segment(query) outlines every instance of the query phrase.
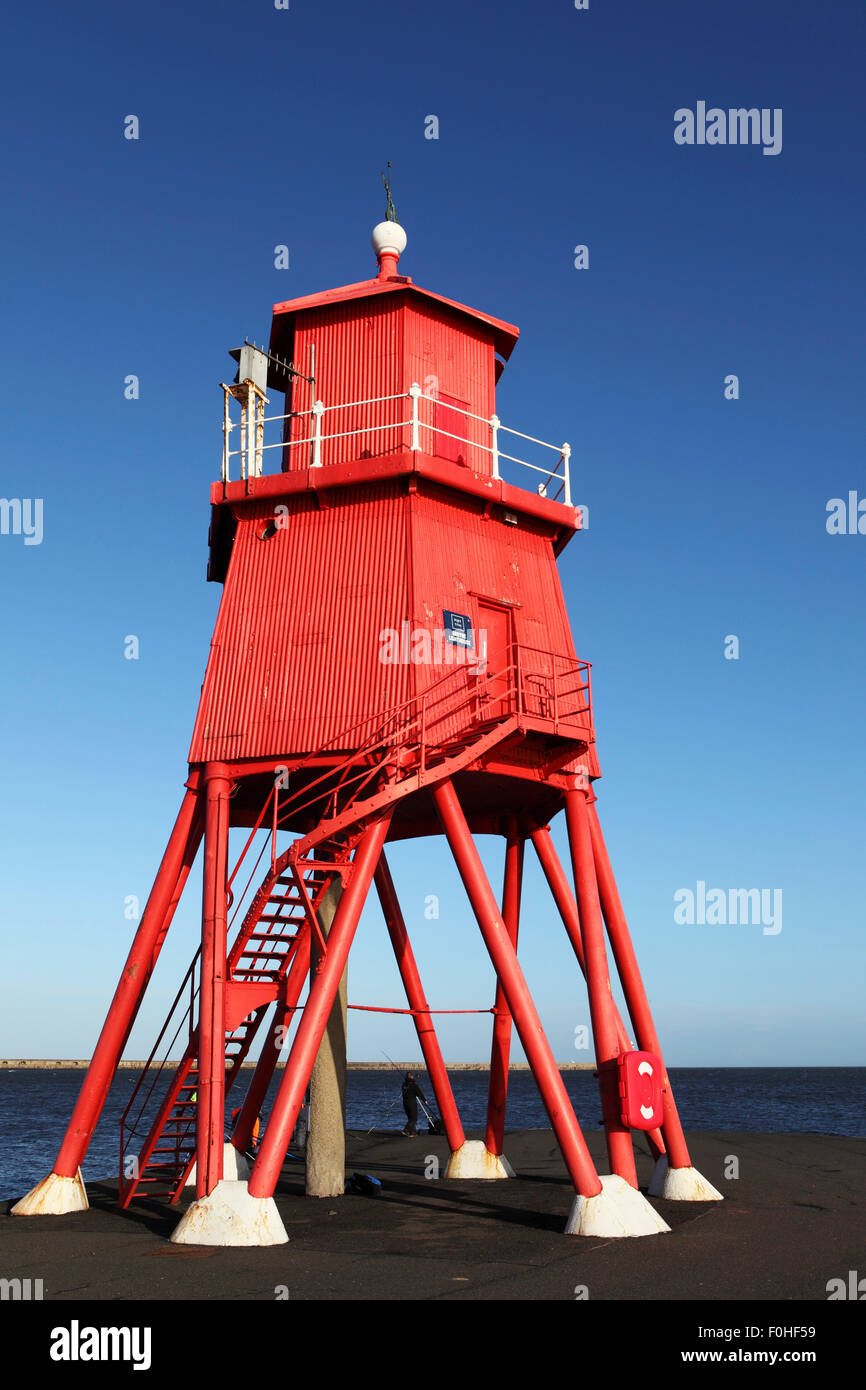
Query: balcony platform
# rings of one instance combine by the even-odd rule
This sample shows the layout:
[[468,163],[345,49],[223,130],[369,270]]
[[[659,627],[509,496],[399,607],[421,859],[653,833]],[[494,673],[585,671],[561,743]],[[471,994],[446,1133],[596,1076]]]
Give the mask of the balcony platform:
[[469,468],[441,458],[406,448],[393,453],[372,458],[360,458],[351,462],[263,475],[227,482],[214,482],[211,487],[212,506],[279,499],[309,492],[315,493],[350,488],[412,475],[514,512],[549,524],[556,530],[554,549],[557,555],[581,526],[581,509],[540,495],[491,476],[477,473]]

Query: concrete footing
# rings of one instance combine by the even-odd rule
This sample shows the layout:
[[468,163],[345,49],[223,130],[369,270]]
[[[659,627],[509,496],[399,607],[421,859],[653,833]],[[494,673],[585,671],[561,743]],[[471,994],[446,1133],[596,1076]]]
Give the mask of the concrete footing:
[[451,1179],[476,1179],[489,1180],[515,1177],[514,1171],[504,1154],[499,1156],[492,1154],[481,1140],[467,1140],[460,1148],[452,1153],[446,1168],[444,1176]]
[[575,1198],[565,1230],[565,1234],[611,1238],[644,1236],[667,1232],[671,1229],[641,1193],[618,1175],[600,1176],[602,1192],[590,1198],[579,1195]]
[[[245,1181],[249,1178],[250,1170],[246,1157],[230,1142],[226,1142],[224,1146],[223,1163],[223,1179],[230,1181]],[[195,1186],[196,1181],[196,1164],[194,1163],[183,1187]]]
[[25,1216],[42,1215],[58,1215],[88,1210],[89,1206],[84,1183],[79,1168],[75,1177],[64,1177],[52,1172],[38,1183],[28,1194],[17,1202],[10,1210],[11,1215]]
[[661,1155],[657,1161],[649,1187],[650,1195],[678,1201],[724,1201],[723,1195],[693,1167],[670,1169],[667,1155]]
[[273,1198],[258,1198],[250,1196],[246,1182],[223,1179],[210,1195],[192,1203],[170,1237],[172,1243],[213,1246],[268,1246],[288,1243],[288,1237]]

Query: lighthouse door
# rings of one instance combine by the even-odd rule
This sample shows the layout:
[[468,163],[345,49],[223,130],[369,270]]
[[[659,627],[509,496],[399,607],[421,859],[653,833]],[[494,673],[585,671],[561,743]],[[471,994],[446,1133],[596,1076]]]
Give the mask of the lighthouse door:
[[511,712],[513,702],[509,698],[509,689],[513,689],[514,677],[512,668],[513,652],[510,609],[484,600],[478,602],[478,655],[484,663],[480,689],[482,718],[498,718]]

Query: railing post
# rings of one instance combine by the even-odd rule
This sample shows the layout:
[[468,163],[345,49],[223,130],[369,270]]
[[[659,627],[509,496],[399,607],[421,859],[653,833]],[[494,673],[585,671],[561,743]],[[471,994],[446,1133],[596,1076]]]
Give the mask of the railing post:
[[255,431],[257,420],[257,400],[252,382],[247,382],[247,458],[246,475],[247,479],[256,477]]
[[492,478],[500,480],[498,441],[498,430],[500,426],[500,420],[495,413],[490,416],[490,425],[492,442],[491,446]]
[[426,768],[426,749],[425,745],[426,737],[426,703],[427,697],[426,691],[421,700],[420,733],[420,774],[423,778]]
[[263,470],[264,426],[264,412],[267,401],[267,397],[255,395],[256,422],[255,455],[255,477],[261,477]]
[[562,445],[562,455],[564,462],[564,504],[571,507],[570,468],[570,460],[571,450],[570,446],[567,442]]
[[523,687],[522,672],[520,657],[520,646],[515,644],[514,655],[514,677],[517,708],[517,714],[526,714],[525,703],[525,695]]
[[314,419],[314,429],[313,456],[312,467],[321,467],[321,422],[325,407],[321,401],[317,401],[313,403],[312,412]]
[[410,451],[420,451],[419,432],[418,400],[422,394],[421,386],[416,382],[413,382],[410,387],[409,393],[412,403]]
[[229,412],[229,392],[227,387],[223,386],[224,395],[223,442],[222,467],[222,481],[226,484],[229,480],[229,450],[230,434],[233,427]]

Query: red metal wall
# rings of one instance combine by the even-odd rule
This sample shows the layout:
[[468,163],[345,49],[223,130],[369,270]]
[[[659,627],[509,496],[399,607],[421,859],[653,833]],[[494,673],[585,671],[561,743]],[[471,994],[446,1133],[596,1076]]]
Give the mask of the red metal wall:
[[[445,309],[409,302],[405,310],[404,341],[405,345],[404,372],[405,390],[415,380],[425,393],[419,409],[421,423],[420,444],[422,452],[435,453],[435,427],[438,423],[451,434],[465,436],[471,445],[466,452],[466,464],[475,472],[488,475],[492,472],[490,454],[477,445],[490,446],[490,431],[486,425],[448,410],[435,411],[434,403],[436,391],[466,403],[469,414],[488,420],[494,409],[494,382],[495,360],[492,331],[481,324],[471,324],[460,316]],[[456,457],[456,453],[446,452],[445,457]]]
[[[443,489],[431,488],[414,498],[413,551],[413,627],[426,626],[431,632],[443,624],[443,609],[470,616],[477,650],[482,623],[478,602],[487,600],[507,608],[512,613],[512,628],[522,664],[548,674],[552,663],[527,650],[536,649],[574,660],[574,647],[551,542],[543,527],[522,517],[520,526],[511,526],[493,516],[485,517],[482,509],[468,500],[459,501]],[[448,666],[419,668],[420,691],[441,678]],[[449,735],[464,724],[460,718],[446,730]]]
[[266,541],[258,538],[275,508],[261,504],[239,520],[190,751],[190,761],[272,756],[276,759],[314,751],[366,715],[392,707],[408,696],[408,671],[379,662],[381,629],[398,626],[408,607],[405,503],[396,483],[321,494],[321,505],[307,496],[289,499],[289,526]]
[[[301,371],[310,372],[310,346],[315,344],[316,396],[327,407],[394,395],[401,391],[403,312],[396,298],[389,297],[322,306],[297,315],[292,359]],[[408,417],[408,402],[394,401],[351,409],[327,409],[322,421],[322,434],[326,436],[378,426],[373,432],[328,441],[321,449],[323,466],[356,459],[367,449],[372,457],[408,446],[408,432],[385,427]],[[310,385],[296,380],[291,407],[294,411],[310,411]],[[291,470],[307,468],[310,462],[307,448],[291,448],[283,465]],[[291,440],[303,439],[311,432],[309,417],[291,421]]]
[[[410,420],[410,400],[380,402],[379,398],[407,392],[414,381],[426,393],[419,406],[421,452],[434,453],[434,401],[437,390],[466,403],[469,413],[488,419],[493,411],[495,358],[492,329],[470,323],[458,314],[402,294],[322,306],[298,313],[290,355],[301,372],[310,373],[310,346],[315,344],[316,396],[327,407],[322,424],[323,437],[357,430],[366,432],[328,441],[322,447],[323,466],[358,459],[366,449],[372,457],[410,447],[410,431],[399,423]],[[490,445],[490,432],[486,424],[442,411],[440,427],[467,438],[471,445]],[[309,450],[296,444],[310,434],[309,417],[290,421],[290,439],[295,445],[284,453],[284,468],[297,471],[310,466]],[[466,465],[479,473],[491,473],[490,454],[473,446],[467,450]],[[309,384],[296,380],[290,409],[307,413],[311,405]],[[373,400],[379,403],[353,408],[329,409],[336,404]]]
[[[387,712],[417,690],[424,690],[461,663],[383,664],[380,658],[384,630],[443,631],[445,610],[469,615],[478,641],[480,599],[509,607],[518,645],[575,656],[550,539],[541,524],[524,517],[518,527],[484,515],[480,502],[426,482],[410,493],[405,479],[289,498],[289,525],[267,540],[259,538],[274,513],[274,503],[242,506],[190,752],[190,762],[243,758],[284,758],[315,752],[344,730],[370,715]],[[442,732],[465,726],[466,715]]]

